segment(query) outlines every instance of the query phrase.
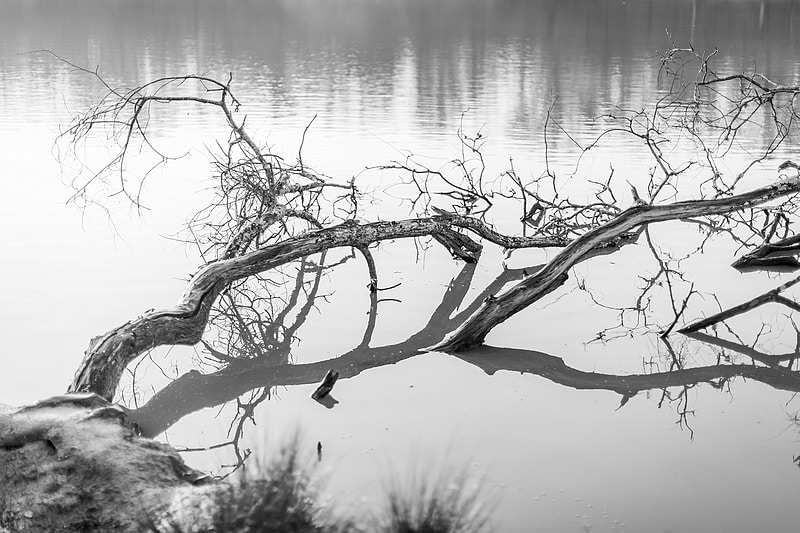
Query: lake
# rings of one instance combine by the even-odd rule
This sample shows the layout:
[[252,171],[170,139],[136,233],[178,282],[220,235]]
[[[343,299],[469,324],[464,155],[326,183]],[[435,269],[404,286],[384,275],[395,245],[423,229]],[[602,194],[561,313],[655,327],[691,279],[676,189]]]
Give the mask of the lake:
[[[608,138],[602,154],[580,157],[580,148],[600,132],[596,117],[614,106],[633,110],[649,106],[666,91],[658,56],[674,43],[710,53],[717,47],[719,69],[758,70],[787,85],[800,83],[800,7],[794,1],[586,0],[6,0],[0,4],[0,215],[2,226],[0,329],[5,347],[0,403],[23,404],[65,391],[91,339],[151,308],[172,306],[201,262],[197,249],[175,239],[187,218],[205,202],[212,183],[209,150],[226,135],[218,116],[198,108],[165,109],[152,117],[151,128],[171,155],[189,154],[150,175],[142,191],[143,213],[114,197],[101,207],[68,205],[71,180],[80,169],[53,148],[56,136],[69,120],[105,95],[98,82],[41,50],[100,73],[113,85],[132,86],[164,75],[203,74],[225,80],[229,75],[258,140],[290,160],[303,148],[303,161],[328,176],[378,191],[398,174],[364,169],[415,154],[433,168],[460,156],[458,130],[485,135],[486,174],[494,177],[512,165],[526,179],[541,176],[549,165],[580,193],[586,178],[605,179],[610,171],[634,184],[646,180],[654,161],[626,137]],[[467,470],[485,485],[497,531],[626,531],[699,532],[796,531],[795,500],[800,491],[798,401],[790,386],[718,374],[666,389],[658,385],[627,398],[602,381],[632,375],[670,376],[676,351],[687,367],[756,363],[746,350],[672,334],[667,345],[658,336],[658,323],[618,329],[619,307],[629,306],[659,268],[643,237],[638,244],[575,266],[566,285],[494,329],[484,349],[458,356],[420,351],[448,332],[442,327],[496,282],[496,290],[526,268],[554,257],[556,249],[508,253],[488,244],[477,267],[464,266],[430,243],[387,242],[375,250],[381,287],[401,285],[384,293],[371,327],[367,270],[358,256],[319,274],[313,307],[293,309],[284,323],[299,326],[289,343],[293,374],[253,376],[252,388],[267,387],[271,396],[253,411],[257,425],[245,424],[243,445],[265,454],[298,430],[314,461],[317,441],[325,451],[319,467],[330,498],[357,514],[369,513],[389,480],[407,481],[414,474]],[[793,278],[791,273],[739,272],[728,265],[742,250],[722,235],[696,252],[700,236],[694,225],[667,223],[651,227],[651,236],[705,296],[692,301],[683,323],[748,300]],[[730,321],[731,330],[749,350],[785,355],[783,366],[793,371],[798,335],[791,309],[773,303]],[[124,383],[123,400],[143,406],[160,389],[191,368],[214,371],[197,349],[160,349],[140,361]],[[225,441],[238,396],[249,402],[241,382],[208,394],[228,403],[189,414],[160,437],[177,446],[202,447]],[[329,410],[308,398],[327,366],[344,372],[333,393],[340,404]],[[185,455],[190,464],[218,473],[234,459],[229,448]],[[389,195],[365,209],[372,220],[407,217],[404,199]],[[795,145],[788,144],[756,170],[743,191],[774,178],[778,163],[792,156]],[[493,221],[508,232],[522,232],[515,211]],[[744,163],[751,147],[746,140],[729,157],[731,170]],[[668,325],[672,317],[665,301],[653,300],[654,315]],[[328,253],[327,265],[346,259],[349,250]],[[89,145],[85,156],[95,158],[100,147]],[[549,111],[551,138],[543,138]]]

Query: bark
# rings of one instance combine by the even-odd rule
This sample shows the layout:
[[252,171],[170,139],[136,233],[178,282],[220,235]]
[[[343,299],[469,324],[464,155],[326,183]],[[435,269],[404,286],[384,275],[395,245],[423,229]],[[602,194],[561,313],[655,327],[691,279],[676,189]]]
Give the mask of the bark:
[[[235,258],[222,260],[205,265],[192,279],[177,305],[171,309],[150,311],[92,341],[69,389],[72,392],[93,392],[109,400],[113,398],[122,374],[129,363],[148,350],[161,345],[192,345],[199,342],[206,325],[211,307],[222,290],[231,283],[304,257],[338,247],[358,247],[385,240],[425,236],[444,236],[444,241],[449,242],[453,239],[454,228],[463,228],[507,248],[561,246],[565,241],[555,238],[525,237],[505,237],[479,221],[456,215],[444,215],[430,218],[363,224],[349,223],[307,233]],[[458,255],[478,249],[477,243],[467,244],[467,235],[460,235]]]
[[682,201],[666,205],[638,205],[628,209],[609,222],[585,233],[568,245],[542,269],[499,296],[487,299],[481,308],[445,340],[430,349],[439,351],[456,352],[465,350],[481,345],[490,331],[496,326],[557,288],[565,281],[568,271],[590,251],[638,227],[652,223],[701,216],[725,214],[770,201],[800,191],[800,179],[795,177],[781,180],[773,184],[742,194],[719,199]]
[[[172,309],[149,312],[113,330],[92,342],[69,390],[93,392],[111,400],[124,370],[136,357],[159,345],[192,344],[199,342],[207,323],[211,307],[222,290],[231,283],[303,257],[338,247],[361,247],[384,240],[434,235],[457,256],[476,255],[480,247],[461,232],[455,238],[455,228],[465,229],[487,240],[508,248],[563,246],[565,241],[557,238],[503,236],[476,219],[455,215],[442,215],[428,218],[364,224],[350,223],[307,233],[238,257],[214,262],[205,266],[194,276],[178,304]],[[707,215],[728,213],[800,191],[800,180],[792,178],[743,194],[722,199],[686,201],[660,206],[638,205],[627,210],[608,223],[589,231],[565,247],[550,263],[500,296],[488,296],[481,307],[450,336],[431,349],[450,352],[461,351],[481,344],[491,329],[564,283],[572,266],[629,234],[631,230],[655,222]]]
[[765,243],[754,250],[742,256],[734,261],[731,266],[740,269],[755,268],[784,267],[793,269],[800,268],[800,263],[796,257],[800,252],[800,234],[771,243]]
[[798,304],[781,296],[780,293],[794,285],[800,282],[800,276],[799,276],[779,286],[748,301],[696,322],[680,330],[680,332],[686,334],[698,331],[707,327],[741,314],[770,302],[780,302],[798,311]]

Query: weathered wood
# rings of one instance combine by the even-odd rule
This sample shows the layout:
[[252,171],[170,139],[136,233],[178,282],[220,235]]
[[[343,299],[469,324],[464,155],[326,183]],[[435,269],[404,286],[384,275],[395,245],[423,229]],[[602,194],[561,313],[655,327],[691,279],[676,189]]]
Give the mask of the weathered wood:
[[[112,400],[125,367],[138,356],[160,345],[192,345],[199,342],[206,325],[212,305],[222,290],[231,283],[304,257],[338,247],[356,247],[386,240],[434,235],[454,236],[453,228],[462,228],[507,248],[562,246],[564,239],[544,237],[509,237],[501,235],[480,221],[453,214],[434,217],[364,224],[348,223],[315,231],[268,246],[241,256],[207,264],[193,277],[177,305],[170,309],[150,311],[92,341],[69,389],[70,392],[92,392]],[[476,248],[463,235],[459,244],[475,252]]]
[[[565,241],[555,238],[502,236],[478,220],[453,214],[419,219],[361,224],[350,223],[315,231],[234,258],[206,264],[192,279],[178,304],[171,309],[150,312],[113,330],[92,342],[69,390],[94,392],[108,399],[112,399],[125,367],[138,356],[159,345],[192,344],[199,342],[206,325],[211,307],[219,294],[230,283],[307,256],[337,247],[363,246],[384,240],[446,234],[446,239],[452,239],[454,228],[462,228],[507,248],[561,246]],[[535,274],[526,278],[501,296],[487,298],[481,308],[450,336],[433,348],[444,351],[458,351],[480,344],[491,329],[564,283],[569,269],[587,255],[644,224],[696,216],[728,213],[800,191],[800,180],[792,178],[743,194],[722,199],[686,201],[662,206],[637,206],[630,208],[608,223],[590,231],[566,246],[552,261]]]
[[486,336],[495,327],[561,285],[570,268],[580,261],[583,256],[592,250],[634,228],[651,223],[701,216],[725,214],[800,192],[800,179],[793,177],[783,179],[773,184],[742,194],[719,199],[683,201],[665,205],[637,205],[626,210],[607,223],[587,232],[562,249],[543,269],[522,281],[501,295],[487,300],[479,310],[443,341],[429,348],[436,351],[455,352],[468,349],[482,344]]
[[328,370],[320,384],[311,395],[311,398],[319,402],[329,395],[339,377],[339,372],[335,372],[332,370]]
[[786,267],[795,269],[800,267],[800,261],[798,261],[797,256],[800,252],[800,234],[771,243],[766,243],[758,247],[752,251],[736,259],[731,266],[738,269],[772,267]]
[[679,330],[680,333],[688,333],[695,332],[758,307],[767,303],[776,301],[781,292],[800,282],[800,276],[799,276],[771,290],[743,303],[696,322]]
[[467,263],[477,263],[482,247],[467,236],[463,234],[445,228],[440,233],[433,235],[434,239],[450,251],[453,256]]

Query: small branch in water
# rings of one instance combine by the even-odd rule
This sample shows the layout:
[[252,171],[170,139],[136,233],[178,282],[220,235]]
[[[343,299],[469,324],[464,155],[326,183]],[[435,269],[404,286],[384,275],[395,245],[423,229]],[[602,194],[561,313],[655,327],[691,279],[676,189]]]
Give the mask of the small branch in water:
[[717,323],[739,315],[770,302],[779,301],[780,293],[794,285],[800,282],[800,275],[774,289],[736,306],[696,322],[678,331],[685,334],[695,332]]
[[311,394],[311,398],[319,402],[329,395],[339,377],[339,373],[329,369],[320,384],[315,391]]
[[800,252],[800,234],[771,243],[765,243],[754,250],[736,259],[731,266],[738,269],[772,267],[785,267],[793,269],[800,268],[800,261],[798,261],[797,256]]

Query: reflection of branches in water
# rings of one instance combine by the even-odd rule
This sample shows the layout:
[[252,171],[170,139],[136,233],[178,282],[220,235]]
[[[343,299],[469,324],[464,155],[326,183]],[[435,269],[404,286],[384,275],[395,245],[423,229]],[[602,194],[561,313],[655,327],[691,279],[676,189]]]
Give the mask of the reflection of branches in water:
[[[338,371],[343,379],[356,376],[366,369],[395,363],[419,354],[444,331],[461,321],[505,285],[529,274],[528,269],[506,269],[466,305],[463,305],[475,270],[473,265],[467,264],[449,285],[440,303],[420,330],[401,343],[377,347],[370,345],[378,314],[377,291],[368,291],[370,303],[366,330],[357,347],[336,358],[309,364],[292,364],[288,358],[274,359],[263,357],[232,361],[220,366],[217,371],[207,375],[193,372],[181,377],[158,393],[144,406],[130,412],[146,435],[156,435],[190,412],[229,401],[258,388],[269,391],[272,387],[316,383],[331,369]],[[677,423],[693,433],[688,419],[693,412],[689,404],[689,391],[699,383],[707,383],[721,390],[737,375],[764,382],[779,389],[800,391],[800,379],[792,369],[773,364],[762,366],[731,364],[723,349],[714,365],[691,368],[686,358],[685,346],[674,350],[672,343],[665,339],[667,365],[664,370],[629,376],[587,373],[569,367],[559,358],[531,351],[481,347],[458,357],[479,366],[490,374],[502,369],[536,374],[573,388],[611,390],[622,395],[621,406],[641,390],[660,390],[662,395],[657,405],[675,405],[679,418]],[[322,266],[307,265],[297,274],[300,278],[313,272],[315,277],[314,288],[303,293],[307,299],[301,307],[308,310],[314,297]],[[295,285],[295,295],[285,301],[291,305],[297,305],[301,288],[307,284],[300,282]],[[301,319],[286,328],[294,331],[300,326]],[[251,354],[259,351],[241,347],[241,352]],[[287,313],[274,313],[270,316],[288,317]],[[241,342],[254,335],[238,337]],[[276,331],[284,331],[273,323]],[[377,270],[369,275],[377,277]],[[291,336],[282,338],[290,342]]]
[[[213,359],[218,368],[244,368],[253,366],[266,367],[291,363],[291,347],[297,339],[296,333],[305,322],[318,297],[321,279],[324,272],[354,258],[352,254],[335,263],[326,265],[325,260],[327,253],[323,251],[317,263],[307,256],[301,259],[293,276],[294,283],[287,297],[277,296],[279,291],[286,288],[286,281],[277,282],[261,277],[249,278],[243,282],[232,286],[220,299],[208,323],[216,334],[215,342],[202,341],[207,358]],[[233,467],[238,468],[249,455],[249,451],[241,452],[239,444],[243,435],[245,422],[249,420],[255,423],[254,413],[255,407],[271,396],[272,387],[264,387],[261,393],[249,392],[250,400],[244,401],[237,396],[237,412],[232,421],[228,433],[229,441],[211,447],[232,446],[238,461]]]
[[[504,285],[528,274],[527,270],[504,269],[486,288],[464,305],[476,269],[468,263],[451,282],[427,323],[402,343],[373,347],[369,344],[377,317],[378,302],[376,292],[371,291],[367,331],[356,347],[336,358],[313,363],[293,364],[286,358],[274,364],[268,358],[223,364],[216,372],[204,375],[194,371],[179,378],[153,396],[147,404],[129,413],[146,435],[157,435],[184,416],[194,411],[236,399],[239,413],[231,440],[217,446],[230,445],[237,451],[237,461],[246,458],[247,450],[239,451],[238,443],[245,420],[252,419],[254,407],[266,399],[273,387],[316,383],[331,369],[340,373],[341,379],[352,378],[367,369],[396,363],[419,354],[444,330],[461,321]],[[643,374],[621,375],[587,372],[568,366],[562,358],[535,351],[482,346],[456,356],[492,375],[501,370],[537,375],[562,385],[581,390],[610,390],[620,395],[620,408],[642,391],[661,391],[657,406],[673,405],[678,417],[677,424],[688,431],[691,439],[694,434],[690,421],[694,411],[690,402],[691,391],[699,384],[707,384],[718,390],[730,390],[730,383],[737,377],[761,382],[779,390],[800,392],[800,374],[795,370],[796,353],[771,356],[760,354],[752,348],[714,337],[695,333],[694,338],[717,348],[715,364],[704,365],[690,357],[690,342],[678,346],[664,338],[660,345],[664,347],[663,369],[659,369],[660,363],[650,360],[650,370]],[[752,358],[747,364],[736,363],[727,353],[734,349]],[[303,269],[318,277],[321,267]],[[246,403],[237,399],[243,394],[251,395]],[[800,329],[795,328],[796,341],[800,344]]]
[[[81,69],[103,83],[108,95],[67,129],[61,139],[79,160],[82,146],[99,133],[113,151],[104,167],[75,177],[73,200],[84,206],[100,195],[126,197],[134,206],[141,206],[141,188],[148,175],[136,177],[126,162],[139,148],[165,163],[147,129],[150,108],[191,104],[215,111],[228,133],[213,153],[215,188],[209,205],[189,220],[188,231],[206,261],[175,307],[147,313],[93,340],[70,388],[113,398],[121,374],[132,361],[155,346],[198,343],[210,322],[216,325],[216,337],[204,341],[207,355],[216,362],[216,371],[206,376],[194,371],[175,381],[134,412],[148,434],[159,433],[185,413],[251,394],[250,400],[239,400],[239,423],[248,420],[257,401],[275,385],[317,381],[333,364],[342,377],[413,356],[431,344],[449,353],[478,346],[496,326],[561,286],[574,266],[601,250],[627,242],[644,229],[646,243],[657,267],[654,273],[641,276],[642,287],[634,303],[618,308],[622,328],[632,312],[634,327],[649,327],[656,289],[666,287],[672,323],[661,332],[666,336],[682,318],[696,289],[680,270],[681,260],[653,239],[648,227],[652,223],[690,219],[704,231],[700,251],[712,233],[725,232],[741,245],[791,246],[790,227],[799,207],[795,198],[800,186],[797,164],[781,164],[774,183],[741,193],[740,181],[784,142],[796,117],[794,102],[800,88],[779,86],[760,74],[718,75],[711,66],[715,53],[703,56],[694,50],[673,48],[662,57],[662,71],[671,85],[659,100],[640,111],[615,107],[596,119],[601,131],[588,143],[573,137],[549,114],[545,126],[546,171],[537,178],[523,178],[512,165],[495,179],[486,178],[482,131],[470,135],[459,127],[460,156],[438,170],[428,168],[414,157],[378,168],[400,172],[398,188],[412,205],[411,220],[369,222],[359,204],[364,198],[353,182],[335,182],[313,171],[302,161],[302,141],[296,163],[290,163],[253,141],[230,83],[200,76],[165,77],[131,89],[112,89],[97,73]],[[505,271],[477,298],[463,306],[469,282],[454,281],[427,325],[401,344],[371,348],[379,304],[377,270],[369,246],[394,238],[432,238],[462,261],[477,262],[482,248],[469,234],[505,248],[562,247],[549,263],[531,274]],[[368,264],[370,309],[364,336],[353,350],[329,362],[291,365],[291,345],[318,295],[320,269],[309,288],[305,282],[307,258],[334,247],[355,247]],[[640,170],[638,181],[621,183],[610,163],[607,177],[588,176],[577,193],[569,189],[584,156],[611,135],[622,135],[646,155],[648,167]],[[766,124],[767,136],[737,173],[724,172],[720,160],[736,146],[743,132]],[[549,136],[558,129],[581,151],[574,172],[565,179],[551,166]],[[681,392],[671,397],[664,389],[662,400],[678,402],[682,426],[690,413],[687,391],[698,382],[679,354],[672,354],[668,374],[682,376]],[[491,224],[504,221],[509,203],[520,212],[519,235],[499,233]],[[280,279],[276,287],[265,273],[304,260],[294,280]],[[725,379],[732,365],[716,365],[713,370]],[[564,370],[567,385],[578,377]],[[757,372],[787,370],[773,365]],[[231,429],[236,443],[242,426]],[[609,376],[606,384],[629,376]],[[516,284],[499,294],[506,281]]]
[[[599,331],[591,342],[599,341],[606,342],[616,338],[632,336],[635,332],[648,332],[653,328],[659,328],[662,337],[669,335],[687,308],[690,298],[697,293],[694,289],[694,284],[689,281],[681,267],[681,261],[689,256],[677,258],[671,253],[660,248],[653,238],[649,227],[644,227],[643,232],[647,246],[657,266],[655,273],[637,276],[644,283],[639,287],[633,304],[628,306],[613,306],[599,299],[588,286],[586,279],[578,280],[577,287],[586,293],[595,305],[617,312],[617,323]],[[665,327],[659,322],[653,322],[653,300],[662,297],[660,289],[666,288],[665,300],[671,308],[672,316],[670,324]],[[681,292],[678,285],[689,287]]]
[[271,364],[270,359],[237,361],[224,365],[214,372],[206,375],[193,370],[177,379],[156,394],[143,406],[130,412],[146,435],[158,435],[185,415],[197,410],[222,404],[255,388],[317,383],[330,368],[338,371],[341,379],[353,377],[367,369],[395,363],[422,353],[425,347],[439,339],[442,331],[452,327],[474,312],[484,299],[494,294],[510,281],[517,280],[524,275],[522,269],[505,269],[466,305],[465,298],[470,288],[475,269],[474,265],[467,264],[449,284],[440,302],[423,327],[403,342],[386,346],[374,347],[369,344],[375,327],[378,305],[377,293],[370,291],[370,307],[365,334],[356,347],[335,359],[306,364]]
[[[694,432],[688,421],[688,415],[695,413],[688,408],[689,396],[689,390],[693,388],[696,384],[684,384],[679,387],[677,393],[672,392],[666,385],[662,390],[661,398],[658,403],[658,407],[661,408],[665,402],[676,404],[676,410],[679,417],[676,423],[682,428],[688,429],[690,433],[690,439],[693,439]],[[685,353],[681,350],[676,350],[673,345],[666,336],[661,336],[661,342],[669,355],[669,366],[668,373],[682,370],[685,366]]]
[[[323,271],[336,265],[324,266],[326,253],[322,253],[318,264],[307,258],[301,258],[294,274],[293,286],[287,297],[279,296],[279,291],[286,288],[286,280],[276,281],[262,277],[249,278],[233,286],[222,295],[209,321],[217,339],[213,342],[202,341],[207,355],[221,363],[243,362],[249,360],[258,360],[262,365],[267,358],[274,364],[288,362],[291,345],[297,331],[305,321],[317,297]],[[305,277],[313,273],[313,279],[309,282]],[[295,313],[290,323],[288,315]],[[300,306],[301,294],[303,302]]]
[[221,465],[221,468],[230,469],[224,478],[243,466],[252,453],[251,448],[240,449],[240,442],[244,435],[244,425],[248,420],[256,425],[255,408],[272,396],[269,388],[250,390],[249,401],[243,402],[241,398],[236,397],[237,412],[231,421],[228,431],[229,440],[206,447],[190,447],[176,448],[182,452],[209,451],[229,447],[233,448],[236,459],[236,463],[229,465]]
[[557,383],[580,390],[610,390],[621,395],[621,407],[638,393],[647,390],[661,390],[663,395],[658,407],[667,402],[675,402],[679,418],[677,423],[693,432],[688,423],[688,416],[693,414],[688,402],[688,392],[699,383],[708,383],[719,389],[731,379],[738,376],[762,382],[781,390],[800,391],[800,376],[796,373],[781,369],[743,365],[714,365],[690,368],[672,368],[666,371],[629,375],[614,375],[583,371],[567,366],[561,358],[535,351],[488,347],[482,347],[456,356],[479,367],[489,374],[502,370],[538,375]]
[[[469,314],[483,299],[505,283],[519,277],[520,271],[506,270],[468,305],[452,317],[469,288],[474,269],[467,264],[449,286],[440,304],[424,327],[402,343],[379,347],[370,347],[367,342],[335,359],[307,364],[254,365],[247,368],[226,367],[208,375],[192,372],[183,376],[155,395],[144,407],[130,412],[145,434],[156,435],[190,412],[222,403],[238,396],[253,388],[317,383],[331,367],[341,373],[341,379],[354,377],[366,369],[395,363],[418,354],[445,327]],[[613,375],[581,371],[567,366],[562,359],[539,352],[483,346],[457,356],[461,359],[479,366],[489,374],[502,370],[535,374],[576,389],[611,390],[621,395],[624,403],[638,392],[646,390],[664,390],[681,386],[683,393],[664,396],[663,401],[678,401],[683,424],[690,413],[684,392],[698,383],[710,383],[717,389],[736,375],[763,382],[781,390],[800,391],[800,375],[781,367],[758,367],[750,365],[719,364],[685,369],[684,355],[672,354],[670,368],[666,371],[635,375]]]
[[700,320],[681,329],[680,333],[692,333],[742,314],[770,302],[774,302],[782,304],[794,310],[800,310],[800,305],[793,301],[781,295],[782,292],[800,282],[800,276],[799,276],[779,286],[748,301],[704,319]]
[[[740,338],[735,342],[721,338],[718,336],[697,332],[687,333],[687,335],[692,338],[720,348],[720,359],[730,360],[725,351],[733,351],[746,356],[753,361],[772,367],[782,367],[791,370],[798,370],[796,367],[800,353],[796,347],[793,352],[782,354],[771,354],[760,351],[755,348],[758,339],[754,340],[750,345],[745,344]],[[787,363],[782,366],[781,363]]]
[[[694,431],[688,422],[688,415],[694,415],[694,411],[689,409],[689,390],[693,388],[694,386],[683,385],[685,386],[680,387],[677,396],[673,396],[667,389],[664,389],[664,399],[674,402],[677,402],[677,411],[679,415],[679,419],[676,423],[682,428],[687,428],[690,434],[690,439],[693,439]],[[661,407],[661,403],[659,403],[659,407]]]

